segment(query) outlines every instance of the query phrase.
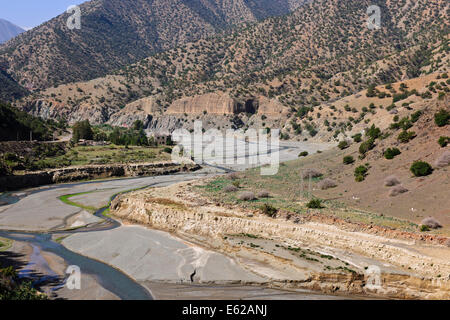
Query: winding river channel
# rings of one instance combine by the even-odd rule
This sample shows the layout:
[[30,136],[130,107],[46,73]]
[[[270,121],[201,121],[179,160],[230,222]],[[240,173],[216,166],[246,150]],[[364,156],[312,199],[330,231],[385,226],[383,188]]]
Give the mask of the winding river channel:
[[[92,258],[73,252],[57,241],[55,235],[63,237],[78,234],[112,230],[120,228],[121,224],[113,219],[103,216],[103,208],[94,213],[97,219],[95,223],[84,223],[82,227],[70,228],[67,219],[81,213],[81,209],[63,203],[59,198],[65,195],[73,195],[88,194],[81,203],[89,205],[96,208],[105,207],[116,194],[140,188],[167,186],[176,183],[193,180],[223,173],[229,169],[212,165],[198,173],[186,173],[167,176],[120,179],[84,182],[80,183],[47,186],[39,188],[1,195],[1,201],[6,206],[0,206],[0,237],[30,244],[33,249],[32,259],[43,259],[39,252],[43,251],[51,253],[63,259],[67,265],[77,265],[85,273],[93,276],[103,288],[124,300],[153,300],[152,295],[148,289],[115,267]],[[282,152],[281,161],[295,159],[299,151],[298,147],[281,147]],[[64,285],[65,279],[60,279],[60,286]],[[246,169],[242,167],[233,169]]]

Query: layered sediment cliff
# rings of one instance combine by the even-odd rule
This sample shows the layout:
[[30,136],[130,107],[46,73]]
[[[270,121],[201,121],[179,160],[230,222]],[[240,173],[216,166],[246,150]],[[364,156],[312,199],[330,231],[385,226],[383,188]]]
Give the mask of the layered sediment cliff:
[[[258,269],[255,265],[264,264],[273,276],[267,276],[275,285],[322,290],[326,292],[335,291],[357,294],[365,293],[398,298],[450,299],[450,263],[446,258],[425,253],[412,241],[387,238],[359,232],[353,232],[341,229],[336,226],[310,222],[301,224],[279,219],[272,219],[250,210],[246,211],[238,208],[227,208],[218,204],[208,202],[196,193],[188,183],[180,186],[148,190],[122,196],[115,199],[111,207],[113,215],[125,221],[141,224],[157,229],[171,232],[213,249],[230,255],[242,262],[250,258],[254,261],[251,268]],[[258,238],[268,239],[293,248],[308,248],[339,259],[354,270],[350,273],[333,271],[319,271],[311,265],[311,269],[296,265],[290,260],[283,259],[271,251],[265,252],[256,246],[242,248],[239,244],[231,244],[225,240],[229,235],[248,234]],[[368,260],[385,269],[380,276],[382,286],[374,291],[368,286],[364,275]],[[435,250],[447,253],[447,248],[436,246]],[[274,275],[285,273],[289,270],[289,276],[278,277]]]

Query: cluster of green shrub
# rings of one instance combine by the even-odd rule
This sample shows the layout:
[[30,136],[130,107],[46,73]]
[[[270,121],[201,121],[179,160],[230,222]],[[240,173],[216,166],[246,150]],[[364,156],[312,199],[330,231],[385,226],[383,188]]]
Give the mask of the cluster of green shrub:
[[445,147],[450,143],[450,137],[445,136],[441,136],[438,140],[438,144],[442,147],[444,148]]
[[6,104],[0,103],[0,141],[30,140],[31,137],[33,140],[44,141],[52,140],[54,132],[59,130],[63,130],[67,127],[67,123],[64,121],[45,120],[31,115],[18,109]]
[[431,165],[426,162],[422,161],[417,161],[413,163],[410,169],[410,171],[415,175],[413,176],[420,177],[427,176],[431,174],[432,174],[433,170],[431,166]]
[[343,159],[343,163],[347,165],[353,164],[355,161],[355,159],[351,156],[345,156]]
[[404,130],[399,134],[397,138],[399,142],[403,143],[407,143],[413,139],[417,136],[415,132],[413,131],[408,131]]
[[397,156],[401,154],[401,151],[397,148],[388,148],[384,153],[385,158],[389,160],[391,160],[395,158]]
[[0,300],[6,301],[19,300],[46,300],[49,298],[45,295],[40,293],[32,287],[31,281],[25,281],[19,278],[16,271],[12,266],[9,266],[5,268],[0,268]]
[[[157,143],[152,136],[148,138],[144,131],[144,126],[141,120],[136,120],[131,128],[112,127],[111,125],[91,126],[88,120],[77,122],[73,127],[73,142],[77,142],[81,139],[99,141],[107,141],[120,146],[156,146]],[[173,145],[169,136],[167,143],[169,145]]]
[[434,115],[436,125],[440,127],[443,127],[449,124],[450,118],[450,112],[444,109],[441,109],[440,111],[435,114],[435,117]]
[[367,165],[362,165],[356,168],[355,169],[354,173],[355,179],[355,181],[360,182],[364,181],[366,177],[368,174],[369,169],[369,165],[365,164]]

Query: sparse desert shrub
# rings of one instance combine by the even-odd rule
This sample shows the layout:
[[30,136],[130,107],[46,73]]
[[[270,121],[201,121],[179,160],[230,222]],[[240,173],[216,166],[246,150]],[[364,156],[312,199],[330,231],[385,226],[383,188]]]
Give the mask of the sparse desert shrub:
[[425,226],[431,229],[437,229],[442,227],[441,223],[438,221],[433,217],[427,217],[421,221],[421,225],[424,226]]
[[319,209],[323,208],[322,201],[321,199],[316,198],[311,200],[306,204],[307,208],[314,209]]
[[398,138],[397,138],[399,142],[403,143],[407,143],[416,137],[416,133],[412,131],[408,131],[404,130],[399,134]]
[[355,160],[352,156],[345,156],[343,159],[343,163],[347,165],[352,164],[356,161]]
[[411,172],[417,177],[427,176],[431,174],[433,171],[431,165],[426,162],[421,161],[417,161],[413,163],[410,169]]
[[324,175],[320,172],[314,169],[307,169],[303,171],[302,175],[303,179],[316,178],[323,176]]
[[343,150],[349,147],[349,143],[348,142],[344,140],[345,141],[341,141],[338,145],[338,148],[342,150]]
[[386,159],[391,160],[395,158],[396,156],[401,154],[401,151],[397,148],[389,148],[385,151],[384,155]]
[[277,213],[278,213],[278,209],[269,204],[265,204],[260,207],[261,212],[268,216],[273,218],[276,217]]
[[299,154],[299,157],[306,157],[310,154],[306,151],[302,152]]
[[444,148],[445,147],[450,143],[450,137],[445,136],[441,136],[438,141],[438,144],[442,147]]
[[256,198],[253,192],[246,191],[246,192],[241,193],[239,196],[239,200],[244,201],[252,201],[256,199]]
[[227,176],[228,179],[231,180],[235,180],[239,179],[239,173],[235,172],[231,172],[233,173],[229,173]]
[[232,183],[232,187],[233,186],[236,188],[240,188],[240,182],[238,180],[234,180]]
[[373,149],[375,146],[375,140],[371,138],[371,139],[368,140],[362,143],[361,144],[359,148],[359,152],[364,155],[365,154],[369,151]]
[[423,232],[430,231],[430,228],[428,226],[424,225],[420,225],[420,231]]
[[257,195],[258,198],[269,198],[270,194],[268,191],[262,190],[264,191],[260,191]]
[[398,186],[393,187],[389,193],[389,196],[394,197],[407,192],[410,191],[404,187],[400,185],[396,185]]
[[362,140],[362,135],[363,134],[359,133],[353,136],[353,138],[354,142],[357,143],[361,142]]
[[399,183],[400,185],[400,181],[399,181],[396,176],[392,175],[390,176],[389,176],[385,179],[384,184],[384,185],[389,187],[398,185]]
[[450,112],[444,109],[441,109],[440,111],[435,114],[435,122],[437,126],[441,127],[445,126],[449,123],[450,117]]
[[360,182],[364,181],[369,169],[367,166],[363,166],[363,165],[356,168],[355,169],[354,176],[355,174],[355,181]]
[[234,192],[238,191],[238,188],[236,186],[232,185],[229,185],[225,187],[224,190],[226,192]]
[[448,166],[450,163],[450,151],[445,151],[434,163],[436,167],[442,168]]
[[374,126],[376,125],[372,125],[371,128],[367,129],[366,131],[366,135],[372,139],[374,140],[380,137],[381,135],[381,129],[376,127]]
[[332,188],[337,187],[337,185],[336,181],[333,180],[328,178],[323,180],[318,185],[321,190],[326,190]]

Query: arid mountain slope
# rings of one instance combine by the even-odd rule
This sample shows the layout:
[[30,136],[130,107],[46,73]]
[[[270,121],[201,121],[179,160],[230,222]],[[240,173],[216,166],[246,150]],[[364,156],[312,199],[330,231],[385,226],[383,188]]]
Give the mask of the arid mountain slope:
[[13,38],[21,33],[25,32],[25,30],[21,28],[6,20],[0,18],[0,44],[5,42]]
[[67,21],[72,14],[66,12],[0,47],[0,64],[5,64],[7,72],[23,86],[29,89],[40,89],[63,83],[92,79],[128,64],[135,62],[154,53],[169,49],[187,42],[210,36],[219,31],[244,22],[255,22],[259,19],[278,14],[285,14],[297,8],[305,0],[258,1],[252,0],[94,0],[81,4],[81,29],[70,30],[67,26]]
[[[221,36],[197,41],[157,54],[102,78],[50,88],[17,102],[17,106],[37,116],[57,118],[62,117],[72,122],[86,118],[95,123],[109,122],[117,125],[127,125],[136,118],[135,109],[127,107],[144,99],[153,99],[152,113],[139,112],[139,117],[153,129],[149,116],[154,118],[168,113],[172,117],[158,123],[173,124],[182,121],[189,125],[192,119],[186,118],[208,115],[231,114],[220,106],[225,100],[241,113],[205,120],[214,127],[229,128],[238,114],[241,125],[264,127],[275,124],[266,119],[268,115],[282,115],[283,124],[290,138],[338,138],[341,131],[353,130],[346,123],[352,118],[359,129],[365,124],[356,113],[369,113],[362,108],[368,108],[371,99],[361,99],[347,111],[334,111],[335,104],[354,94],[367,95],[359,92],[374,84],[382,84],[426,76],[438,72],[447,72],[449,67],[448,22],[448,3],[437,0],[430,2],[418,1],[414,5],[388,1],[377,1],[385,14],[381,30],[369,30],[366,25],[368,1],[316,1],[306,4],[290,15],[268,19]],[[384,94],[382,103],[385,108],[392,103],[394,94],[401,94],[397,91]],[[328,121],[325,134],[316,135],[324,120]],[[219,96],[216,100],[207,98],[212,94]],[[179,119],[173,122],[173,115]]]

